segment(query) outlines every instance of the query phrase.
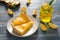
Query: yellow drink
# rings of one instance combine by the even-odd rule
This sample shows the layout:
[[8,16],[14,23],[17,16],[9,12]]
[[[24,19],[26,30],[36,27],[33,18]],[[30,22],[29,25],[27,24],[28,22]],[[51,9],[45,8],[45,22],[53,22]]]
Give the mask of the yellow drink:
[[40,21],[45,22],[49,22],[51,19],[52,14],[53,10],[51,6],[50,7],[48,3],[44,3],[40,8]]

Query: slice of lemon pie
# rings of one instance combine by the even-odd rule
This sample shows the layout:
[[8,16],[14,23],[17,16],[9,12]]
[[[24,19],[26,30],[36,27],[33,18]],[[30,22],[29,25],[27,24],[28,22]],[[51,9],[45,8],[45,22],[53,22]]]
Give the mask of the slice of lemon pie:
[[11,22],[16,26],[19,25],[26,23],[30,21],[28,17],[25,15],[27,14],[21,13],[16,19]]
[[17,34],[19,35],[23,35],[27,32],[28,32],[31,27],[32,27],[33,23],[31,22],[29,22],[24,24],[16,26],[15,27],[12,23],[13,27],[13,31]]
[[12,24],[13,32],[15,32],[17,34],[22,36],[23,35],[28,32],[31,27],[32,27],[33,23],[27,16],[26,14],[22,13],[21,12],[20,16],[19,16],[14,20],[13,20],[11,24]]

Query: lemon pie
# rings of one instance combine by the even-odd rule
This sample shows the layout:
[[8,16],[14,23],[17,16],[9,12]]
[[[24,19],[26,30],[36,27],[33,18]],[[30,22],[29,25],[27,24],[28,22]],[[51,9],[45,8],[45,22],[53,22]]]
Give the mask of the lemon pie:
[[28,32],[31,27],[32,27],[33,23],[32,22],[28,22],[28,23],[23,24],[16,26],[15,27],[12,23],[13,28],[13,32],[15,32],[17,34],[22,36],[23,35],[27,32]]
[[20,0],[5,0],[5,2],[9,8],[14,8],[20,5]]
[[28,17],[25,15],[27,14],[21,13],[16,19],[11,22],[16,26],[19,25],[26,23],[30,21]]
[[14,20],[13,20],[11,24],[12,24],[13,32],[17,33],[15,34],[23,35],[28,32],[31,27],[32,27],[33,23],[27,16],[26,14],[22,13]]

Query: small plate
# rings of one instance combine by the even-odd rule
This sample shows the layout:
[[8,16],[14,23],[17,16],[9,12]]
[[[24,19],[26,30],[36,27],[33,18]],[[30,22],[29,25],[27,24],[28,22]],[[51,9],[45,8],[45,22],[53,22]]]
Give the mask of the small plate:
[[33,21],[33,25],[31,29],[25,34],[22,36],[18,35],[14,33],[13,34],[13,29],[11,25],[12,20],[13,20],[17,18],[17,16],[12,18],[7,22],[7,29],[9,32],[10,33],[15,36],[20,37],[26,37],[31,35],[36,32],[37,28],[38,30],[39,23],[34,17],[30,16],[27,17],[32,21]]

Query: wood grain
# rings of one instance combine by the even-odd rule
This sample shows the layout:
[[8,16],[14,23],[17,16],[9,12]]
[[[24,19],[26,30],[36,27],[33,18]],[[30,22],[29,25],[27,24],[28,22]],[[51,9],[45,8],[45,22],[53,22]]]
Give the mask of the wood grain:
[[[6,26],[7,28],[7,21],[11,18],[13,18],[9,16],[7,12],[6,6],[3,5],[5,4],[0,4],[0,40],[49,40],[50,39],[51,40],[60,40],[60,38],[59,39],[57,38],[60,37],[60,31],[60,25],[56,23],[58,25],[58,29],[56,30],[49,29],[49,31],[48,31],[45,33],[44,33],[39,29],[38,28],[37,32],[30,36],[25,38],[19,38],[12,35],[8,32]],[[32,12],[34,9],[35,7],[37,10],[37,14],[38,14],[36,18],[38,21],[39,9],[41,4],[41,0],[32,0],[30,6],[29,4],[28,8],[24,3],[27,3],[25,1],[23,2],[22,1],[20,2],[24,5],[22,5],[21,6],[25,5],[23,6],[26,6],[27,8],[27,14],[31,16],[32,16]],[[60,0],[56,0],[58,1],[54,4],[53,8],[54,6],[54,10],[53,17],[56,15],[60,15],[60,7],[59,3],[60,5]],[[18,9],[14,10],[14,16],[15,16],[19,15],[20,9],[19,11],[19,7]]]

